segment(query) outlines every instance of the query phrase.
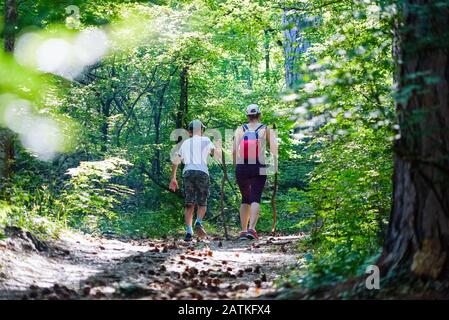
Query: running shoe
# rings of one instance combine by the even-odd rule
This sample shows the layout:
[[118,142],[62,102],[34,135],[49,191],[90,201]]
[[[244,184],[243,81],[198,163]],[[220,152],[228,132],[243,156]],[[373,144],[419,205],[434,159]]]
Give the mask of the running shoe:
[[195,226],[195,234],[197,234],[199,238],[203,238],[207,237],[207,234],[204,228],[200,223],[196,223]]
[[186,233],[184,240],[187,241],[191,241],[193,237],[191,233]]
[[241,232],[240,233],[238,239],[239,240],[243,241],[244,240],[248,240],[247,233],[248,232],[243,231]]
[[252,229],[248,229],[247,234],[246,232],[246,237],[251,240],[257,240],[259,239],[256,231]]

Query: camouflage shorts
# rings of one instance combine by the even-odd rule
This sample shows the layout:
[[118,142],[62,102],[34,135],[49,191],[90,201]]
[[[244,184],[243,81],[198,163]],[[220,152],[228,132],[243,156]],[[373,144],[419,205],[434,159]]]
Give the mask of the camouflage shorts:
[[209,195],[209,183],[210,185],[209,175],[204,172],[197,170],[187,170],[183,176],[184,186],[185,204],[195,204],[201,206],[207,206],[207,199]]

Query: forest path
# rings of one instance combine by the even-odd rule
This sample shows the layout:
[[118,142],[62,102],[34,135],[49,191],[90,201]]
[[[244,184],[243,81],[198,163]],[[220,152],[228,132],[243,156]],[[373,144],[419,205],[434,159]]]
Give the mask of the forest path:
[[13,230],[9,238],[0,241],[0,299],[194,299],[248,299],[276,291],[275,280],[292,268],[298,268],[298,257],[296,244],[301,235],[281,236],[263,236],[256,242],[231,240],[227,241],[218,238],[188,243],[178,239],[152,240],[133,240],[123,241],[88,236],[75,233],[64,232],[60,240],[43,243],[23,231]]

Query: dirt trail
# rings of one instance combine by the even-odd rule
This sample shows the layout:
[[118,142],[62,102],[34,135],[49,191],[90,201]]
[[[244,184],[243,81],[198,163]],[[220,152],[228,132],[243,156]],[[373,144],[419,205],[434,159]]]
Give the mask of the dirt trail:
[[123,241],[92,237],[73,233],[65,233],[60,240],[49,242],[41,242],[20,230],[12,230],[8,239],[0,241],[0,299],[250,299],[276,290],[274,281],[290,268],[298,268],[297,255],[294,248],[299,235],[278,237],[262,236],[259,242],[239,242],[235,240],[227,241],[217,238],[189,243],[177,239],[155,240],[135,240]]

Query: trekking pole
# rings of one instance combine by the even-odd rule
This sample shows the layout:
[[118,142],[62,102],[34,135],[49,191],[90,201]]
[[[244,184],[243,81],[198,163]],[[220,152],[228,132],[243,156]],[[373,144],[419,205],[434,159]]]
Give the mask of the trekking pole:
[[227,170],[225,162],[225,155],[223,150],[221,150],[222,156],[222,163],[223,177],[221,183],[221,194],[220,198],[221,212],[221,216],[223,224],[224,230],[224,235],[226,240],[229,240],[228,230],[227,227],[224,210],[224,193],[225,183],[228,178],[227,174]]
[[[277,191],[278,187],[278,179],[277,160],[277,155],[274,155],[274,165],[275,169],[274,174],[273,191],[271,199],[271,203],[273,212],[273,220],[272,229],[271,231],[274,236],[276,229],[277,217],[276,198]],[[273,124],[273,128],[275,131],[276,127],[276,124]]]

